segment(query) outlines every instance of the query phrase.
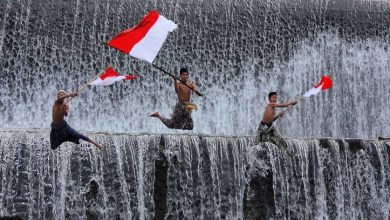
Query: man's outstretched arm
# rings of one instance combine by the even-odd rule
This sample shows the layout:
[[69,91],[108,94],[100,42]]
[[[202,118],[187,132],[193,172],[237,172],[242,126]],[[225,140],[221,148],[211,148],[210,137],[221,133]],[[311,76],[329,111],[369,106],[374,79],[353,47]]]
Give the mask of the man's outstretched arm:
[[[283,117],[285,113],[289,108],[286,109],[275,116],[273,120],[274,121],[281,117]],[[298,100],[293,101],[285,104],[293,105],[297,104]]]
[[293,101],[286,103],[270,103],[269,105],[272,107],[288,107],[288,106],[297,104],[298,101],[296,100],[294,101]]
[[57,102],[61,101],[66,98],[70,97],[74,97],[78,95],[78,92],[76,92],[74,93],[68,94],[57,99],[55,102]]

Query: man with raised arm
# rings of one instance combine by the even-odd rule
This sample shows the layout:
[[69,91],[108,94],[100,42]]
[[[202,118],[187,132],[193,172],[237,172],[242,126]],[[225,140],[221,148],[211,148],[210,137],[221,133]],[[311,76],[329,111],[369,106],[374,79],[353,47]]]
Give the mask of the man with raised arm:
[[263,115],[262,119],[257,130],[257,134],[255,140],[255,144],[259,144],[261,142],[271,142],[279,146],[287,147],[287,143],[285,141],[280,135],[276,128],[273,126],[273,122],[279,117],[283,117],[284,113],[285,112],[281,112],[276,116],[275,108],[284,108],[297,104],[298,101],[293,101],[286,103],[277,103],[277,92],[270,92],[268,95],[269,102],[266,106]]
[[191,91],[198,92],[197,88],[195,84],[188,81],[189,77],[189,71],[185,68],[180,68],[180,81],[174,76],[172,77],[174,86],[178,99],[177,103],[172,114],[172,118],[170,119],[163,117],[158,111],[149,115],[152,117],[157,117],[169,128],[175,129],[192,130],[194,126],[193,121],[191,115],[192,109],[196,109],[196,105],[190,102],[191,95]]
[[76,93],[66,94],[66,91],[60,90],[57,94],[57,98],[53,105],[52,114],[52,119],[53,121],[51,125],[50,139],[51,147],[53,150],[60,146],[64,142],[68,141],[72,142],[76,144],[80,144],[79,140],[81,139],[88,142],[93,144],[101,150],[103,146],[99,144],[85,136],[79,133],[69,126],[64,119],[68,115],[69,111],[69,107],[65,101],[66,98],[73,97],[78,95],[77,91]]

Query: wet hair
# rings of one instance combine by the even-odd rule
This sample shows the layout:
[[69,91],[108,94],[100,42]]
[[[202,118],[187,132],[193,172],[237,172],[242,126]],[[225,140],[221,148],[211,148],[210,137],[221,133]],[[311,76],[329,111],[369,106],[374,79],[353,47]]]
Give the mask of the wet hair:
[[188,72],[188,69],[186,68],[181,68],[180,71],[180,75],[185,72],[189,73]]
[[64,93],[66,94],[67,93],[63,90],[59,90],[57,93],[56,97],[58,97],[59,93],[63,92]]
[[271,97],[271,96],[276,95],[278,94],[275,92],[270,92],[268,95],[269,100]]

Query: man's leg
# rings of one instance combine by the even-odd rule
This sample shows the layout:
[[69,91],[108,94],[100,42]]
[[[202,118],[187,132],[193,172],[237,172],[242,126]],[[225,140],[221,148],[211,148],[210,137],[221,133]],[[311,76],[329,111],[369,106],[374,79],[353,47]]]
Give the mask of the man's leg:
[[73,141],[71,142],[74,142],[78,144],[79,142],[78,140],[80,139],[88,142],[95,145],[98,149],[102,150],[103,148],[103,146],[99,144],[85,136],[81,134],[74,129],[69,126],[68,127],[68,134],[76,140],[77,140],[77,142]]
[[181,125],[181,129],[186,130],[193,130],[194,125],[191,116],[187,116],[184,120],[184,122],[181,122],[182,126]]
[[274,127],[275,128],[272,128],[270,132],[272,135],[272,141],[277,145],[282,147],[287,148],[287,144],[283,137],[280,134],[278,130]]
[[192,130],[193,128],[193,121],[190,113],[186,111],[184,103],[180,103],[175,106],[171,119],[168,119],[164,117],[158,112],[153,113],[148,116],[152,117],[156,117],[160,119],[168,128],[175,129]]
[[90,139],[89,138],[88,142],[93,144],[100,150],[104,149],[103,148],[103,146]]
[[177,121],[181,116],[181,111],[183,107],[181,107],[183,106],[179,103],[175,105],[172,115],[172,118],[170,119],[164,117],[158,112],[156,112],[152,114],[149,115],[152,117],[156,117],[160,119],[167,127],[172,129],[173,128],[180,128],[175,125],[177,125]]
[[162,122],[163,123],[169,128],[173,128],[174,126],[174,120],[165,118],[158,112],[156,112],[149,115],[151,117],[155,117],[159,118]]
[[62,143],[60,140],[59,142],[58,131],[56,131],[52,129],[51,128],[50,137],[50,141],[51,149],[53,150],[59,147]]
[[255,145],[259,144],[261,142],[269,141],[268,138],[269,134],[268,136],[267,133],[268,127],[262,124],[260,124],[257,130],[256,135],[255,141]]

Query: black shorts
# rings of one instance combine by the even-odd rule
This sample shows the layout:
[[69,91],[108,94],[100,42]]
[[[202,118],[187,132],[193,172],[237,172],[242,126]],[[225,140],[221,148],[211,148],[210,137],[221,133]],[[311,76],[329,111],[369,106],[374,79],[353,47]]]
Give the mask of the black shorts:
[[63,143],[68,141],[76,144],[80,144],[79,140],[81,139],[85,141],[89,141],[89,138],[79,133],[68,125],[66,121],[61,122],[63,123],[57,125],[53,123],[51,124],[50,141],[51,145],[51,149],[55,149],[61,145]]

